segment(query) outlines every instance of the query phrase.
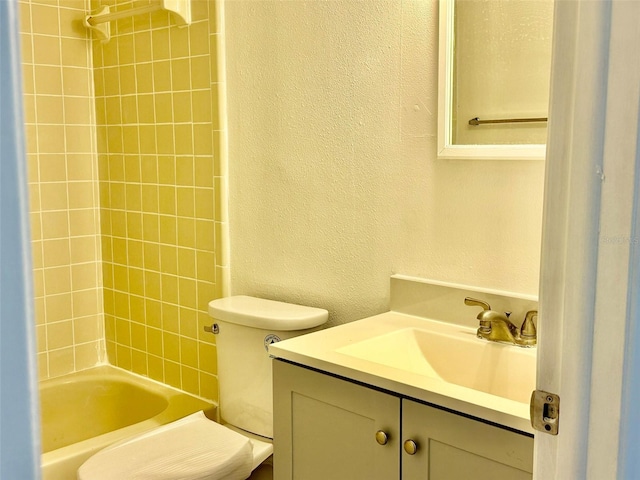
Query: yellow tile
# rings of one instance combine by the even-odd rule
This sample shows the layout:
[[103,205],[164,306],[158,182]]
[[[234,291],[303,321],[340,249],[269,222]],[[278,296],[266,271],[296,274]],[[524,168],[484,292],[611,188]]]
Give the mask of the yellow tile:
[[171,61],[171,86],[174,91],[189,90],[191,89],[191,78],[190,59],[178,59]]
[[61,376],[65,374],[70,373],[75,370],[74,351],[73,347],[67,347],[48,352],[48,371],[50,376],[53,377]]
[[176,247],[172,245],[160,245],[160,260],[161,270],[163,273],[167,273],[177,275],[178,271],[177,264],[178,260]]
[[134,37],[133,33],[129,33],[118,36],[118,63],[121,65],[132,65],[134,62]]
[[185,336],[192,339],[198,339],[198,330],[197,311],[190,309],[181,307],[179,310],[179,331],[180,335]]
[[83,344],[73,346],[74,352],[75,366],[76,370],[81,370],[90,368],[97,365],[100,361],[100,357],[99,353],[101,350],[99,341],[94,341],[94,342]]
[[109,188],[110,186],[110,203],[111,207],[115,209],[124,210],[126,205],[125,190],[125,184],[120,182],[111,182]]
[[200,89],[208,89],[211,87],[210,68],[210,64],[211,58],[207,55],[205,56],[191,57],[191,88],[195,90]]
[[34,303],[35,309],[35,324],[38,326],[44,325],[46,322],[46,315],[45,300],[44,296],[39,298],[36,298]]
[[65,156],[62,154],[40,154],[39,159],[40,180],[43,182],[63,182],[67,180],[67,176],[66,173],[67,169]]
[[163,301],[162,306],[162,327],[164,331],[168,331],[174,333],[179,333],[179,310],[177,305],[168,303]]
[[[190,56],[203,55],[209,55],[209,31],[208,22],[191,23],[192,24],[189,30],[190,42]],[[193,17],[193,11],[194,7],[192,5],[192,19]],[[197,2],[192,2],[192,4],[197,3]],[[199,2],[200,3],[207,3],[205,2]]]
[[73,303],[73,307],[74,317],[83,316],[96,315],[100,313],[100,304],[98,296],[98,289],[91,289],[89,290],[76,291],[72,293]]
[[124,152],[130,154],[136,154],[140,151],[138,142],[139,138],[138,127],[136,126],[123,126],[123,142]]
[[58,322],[72,319],[72,297],[70,293],[63,293],[65,294],[49,295],[44,299],[45,305],[45,319],[46,323]]
[[195,280],[191,279],[183,278],[179,278],[178,285],[179,298],[179,302],[181,306],[197,309],[197,299],[196,284]]
[[70,267],[66,266],[62,267],[58,267],[48,268],[44,270],[44,289],[46,295],[53,295],[63,293],[71,292],[70,271]]
[[199,342],[198,343],[199,369],[205,372],[213,375],[217,373],[217,352],[215,346],[207,343]]
[[129,239],[127,239],[127,243],[128,263],[130,267],[143,268],[144,264],[143,257],[143,253],[144,243],[140,241]]
[[130,295],[130,316],[132,321],[141,324],[146,324],[145,313],[145,300],[144,296]]
[[191,106],[193,119],[194,122],[211,122],[211,117],[212,106],[211,99],[211,94],[210,90],[195,90],[191,92],[192,100]]
[[56,36],[60,34],[58,15],[58,8],[51,6],[32,4],[31,7],[31,25],[33,33],[38,34],[54,35]]
[[116,366],[117,366],[126,370],[131,370],[131,364],[132,360],[131,349],[130,347],[126,346],[116,343]]
[[186,247],[195,248],[195,220],[191,218],[177,218],[177,235],[178,245]]
[[169,93],[158,93],[154,95],[154,106],[157,123],[166,123],[173,122],[173,114],[172,95]]
[[96,315],[74,320],[74,343],[82,343],[96,341],[101,339],[103,334],[102,319],[100,315]]
[[96,239],[92,236],[85,237],[78,237],[70,238],[70,257],[71,263],[76,263],[96,261],[97,259]]
[[140,146],[139,144],[140,153],[149,155],[150,154],[155,154],[157,151],[156,146],[155,127],[152,125],[139,125],[139,136]]
[[200,21],[209,19],[210,12],[209,9],[214,10],[214,3],[207,1],[196,1],[192,3],[191,11],[192,17],[192,21],[197,24],[201,24],[208,25],[209,22],[200,22]]
[[137,212],[126,212],[127,222],[127,233],[129,238],[135,239],[142,240],[143,235],[142,228],[142,215]]
[[71,265],[72,285],[73,290],[96,288],[98,287],[98,263],[83,263],[85,264]]
[[40,186],[40,192],[42,208],[44,210],[62,210],[68,208],[67,187],[67,183],[58,182],[53,183],[42,183]]
[[64,93],[67,95],[73,95],[86,97],[90,97],[91,93],[90,89],[91,81],[91,71],[88,69],[82,69],[67,67],[62,67],[62,76],[64,84]]
[[[103,286],[106,292],[109,289],[113,289],[113,265],[103,258],[102,269],[102,278]],[[107,306],[108,295],[105,293],[104,300],[105,304],[104,308],[106,313],[113,313],[113,302],[111,297],[110,301],[111,303]],[[104,244],[109,242],[103,242]]]
[[195,168],[194,185],[200,187],[213,187],[214,183],[213,166],[213,159],[209,157],[205,158],[200,157],[196,157],[194,160],[195,163],[194,168]]
[[173,95],[173,109],[174,121],[178,123],[185,122],[191,122],[192,118],[192,107],[191,92],[187,91],[188,92],[175,92]]
[[158,329],[152,328],[147,328],[147,343],[150,354],[155,355],[162,356],[162,331]]
[[104,290],[104,298],[105,320],[104,324],[105,326],[105,333],[107,339],[113,340],[114,331],[115,325],[115,321],[114,317],[115,313],[115,298],[114,291],[106,288]]
[[36,113],[35,96],[30,94],[23,94],[23,102],[24,122],[27,124],[32,124],[36,122]]
[[66,239],[50,240],[42,242],[44,267],[52,267],[65,265],[69,265],[70,261],[70,249],[69,240],[65,238]]
[[176,211],[176,188],[172,186],[159,186],[159,213],[167,215],[175,215]]
[[135,295],[144,296],[144,279],[143,270],[135,268],[128,268],[129,276],[129,290],[131,294]]
[[175,245],[177,237],[177,222],[175,217],[167,216],[160,216],[160,239],[161,243]]
[[176,362],[180,362],[180,346],[179,339],[178,335],[164,331],[163,334],[164,358]]
[[137,64],[135,68],[136,68],[135,73],[137,84],[137,93],[153,93],[153,71],[151,63],[142,64]]
[[[137,96],[138,106],[138,117],[139,123],[144,124],[155,124],[155,116],[154,95],[150,94],[141,94]],[[155,133],[154,135],[154,145],[155,143]]]
[[171,185],[175,185],[176,181],[175,164],[175,158],[170,156],[158,156],[158,172],[159,176],[158,180],[160,184]]
[[156,29],[151,32],[151,37],[153,57],[154,61],[166,59],[170,58],[169,32],[169,28],[163,28],[159,29]]
[[178,279],[175,275],[162,274],[161,277],[162,298],[163,302],[166,302],[176,304],[178,303]]
[[42,238],[47,239],[60,238],[69,236],[69,226],[68,213],[65,211],[59,212],[43,212],[41,217],[42,221]]
[[60,45],[58,41],[52,41],[51,36],[39,35],[33,35],[34,63],[38,65],[61,65]]
[[110,212],[111,218],[111,234],[116,237],[126,237],[126,216],[124,211],[117,210],[113,210]]
[[161,300],[160,274],[156,272],[150,271],[145,270],[145,295],[151,299],[157,300]]
[[194,217],[194,189],[187,187],[177,187],[177,215],[183,217]]
[[175,153],[179,155],[189,154],[193,154],[193,132],[191,124],[175,124],[174,127],[175,149]]
[[65,97],[64,101],[65,123],[67,124],[86,125],[90,125],[92,121],[93,103],[90,97]]
[[210,220],[214,220],[214,194],[213,189],[197,188],[193,190],[195,190],[195,216],[198,218]]
[[141,179],[142,183],[158,183],[158,176],[157,172],[158,168],[157,163],[157,158],[154,156],[143,156],[141,159]]
[[159,154],[174,154],[175,152],[174,144],[173,129],[171,125],[157,125],[156,130],[157,150]]
[[[62,8],[58,9],[60,20],[60,34],[63,36],[77,38],[85,38],[87,34],[87,30],[83,24],[86,13],[82,5],[80,9]],[[75,2],[77,7],[81,2]],[[89,44],[87,48],[91,48]]]
[[86,209],[82,210],[73,210],[69,211],[70,236],[76,236],[91,235],[97,233],[97,225],[95,211],[91,209]]
[[94,201],[94,184],[90,182],[70,182],[67,187],[68,189],[68,200],[70,209],[81,208],[91,208],[95,206]]
[[65,151],[68,153],[93,153],[92,142],[92,129],[90,125],[80,126],[67,125],[65,128],[65,136],[66,144]]
[[[153,213],[158,212],[158,188],[156,185],[142,184],[142,207],[143,211],[149,213]],[[144,172],[143,177],[144,179]]]
[[193,185],[194,179],[194,161],[193,157],[177,157],[175,160],[176,181],[176,185],[189,186]]
[[132,94],[136,93],[136,76],[135,71],[133,65],[124,65],[120,67],[119,71],[120,85],[120,93],[123,95]]
[[155,92],[168,92],[172,90],[171,79],[171,63],[167,60],[161,61],[153,61],[153,83]]
[[180,367],[181,371],[181,381],[182,379],[181,388],[182,390],[195,395],[199,395],[199,375],[198,371],[194,368],[189,367],[183,364],[182,363]]
[[165,383],[176,388],[182,388],[181,379],[181,369],[179,364],[165,359],[164,361]]
[[[38,240],[32,240],[31,244],[32,246],[32,265],[34,269],[39,269],[43,268],[44,264],[43,257],[43,251],[42,242]],[[36,291],[36,297],[38,294]],[[34,281],[36,280],[34,277]]]
[[116,293],[121,292],[128,292],[129,288],[128,277],[128,270],[127,266],[115,264],[113,267],[114,289],[116,290]]
[[161,357],[149,355],[147,359],[148,370],[148,374],[151,379],[161,382],[164,382],[164,363]]
[[178,271],[178,275],[182,277],[196,278],[195,250],[191,249],[183,248],[178,247],[177,252],[178,254],[177,259]]
[[212,251],[196,251],[196,262],[197,276],[198,280],[213,283],[215,282],[215,260],[214,255]]
[[115,96],[120,94],[119,81],[119,67],[107,67],[103,69],[105,96]]
[[130,327],[131,323],[128,320],[117,318],[115,323],[116,331],[116,342],[123,345],[130,346],[131,344],[131,331]]
[[90,67],[89,57],[90,45],[86,40],[82,39],[64,38],[64,36],[61,40],[62,64],[67,66]]
[[65,128],[61,125],[37,125],[38,145],[38,149],[40,153],[63,153],[65,150]]
[[127,241],[122,238],[113,237],[111,240],[112,248],[112,252],[113,262],[120,265],[127,265]]
[[210,124],[197,124],[193,126],[193,147],[195,155],[202,155],[211,156],[213,153],[213,132]]
[[131,323],[131,344],[132,348],[140,350],[146,350],[146,330],[144,325],[136,323]]
[[200,396],[207,399],[214,401],[218,401],[218,380],[216,376],[207,374],[203,372],[199,372],[200,382]]
[[[214,91],[211,98],[211,107],[212,115],[211,119],[213,131],[220,130],[219,117],[219,94]],[[220,157],[215,157],[218,158]]]
[[68,171],[68,179],[72,181],[83,180],[93,180],[94,173],[93,166],[94,161],[91,155],[87,154],[67,154],[66,159]]
[[64,122],[63,111],[63,104],[62,97],[50,96],[36,95],[35,99],[36,103],[36,111],[38,122],[43,123],[61,124]]
[[105,102],[106,121],[110,124],[118,124],[122,122],[121,100],[119,96],[113,96],[111,97],[106,97]]
[[[126,209],[130,212],[137,212],[141,211],[142,202],[141,197],[141,193],[142,189],[140,184],[134,183],[125,184]],[[140,218],[140,232],[142,227]]]
[[189,366],[193,368],[198,368],[198,345],[196,341],[192,339],[184,337],[180,337],[180,360],[182,364]]
[[[210,78],[212,83],[216,83],[220,81],[219,76],[217,58],[217,53],[212,53],[211,57],[210,68]],[[216,44],[218,40],[218,35],[210,35],[210,42],[209,47],[211,52],[217,52],[217,46]]]
[[22,33],[32,33],[31,24],[31,4],[23,1],[18,2],[19,9],[20,31]]
[[136,64],[140,67],[141,62],[150,62],[152,58],[151,41],[151,32],[147,31],[137,31],[134,33],[135,57]]
[[109,180],[113,182],[120,182],[124,181],[124,157],[121,155],[110,155],[108,164],[109,170]]
[[157,243],[144,242],[143,245],[144,265],[143,265],[145,269],[156,271],[160,271],[160,256],[159,251],[160,247]]
[[197,283],[197,308],[202,311],[207,311],[208,307],[208,303],[215,298],[215,284],[211,283],[199,281]]
[[[122,124],[134,124],[138,123],[138,108],[137,103],[136,96],[132,95],[120,96],[122,112]],[[125,133],[125,142],[126,140],[126,131]]]
[[157,242],[159,239],[159,219],[158,215],[148,214],[143,214],[143,240],[149,242]]
[[125,292],[114,291],[114,310],[116,318],[129,319],[129,307],[128,296]]
[[[22,63],[22,86],[24,94],[33,94],[37,92],[35,84],[34,71],[37,67]],[[47,93],[45,92],[39,92],[42,93]],[[50,66],[46,68],[51,68]]]
[[145,297],[144,300],[144,318],[141,319],[144,321],[145,325],[157,328],[161,328],[161,302]]

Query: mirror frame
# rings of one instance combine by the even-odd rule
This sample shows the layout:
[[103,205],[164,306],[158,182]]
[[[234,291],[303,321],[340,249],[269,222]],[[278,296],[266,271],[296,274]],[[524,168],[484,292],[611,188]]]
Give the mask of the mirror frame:
[[439,0],[439,56],[438,79],[438,120],[437,143],[437,159],[488,160],[544,160],[546,155],[546,144],[486,145],[460,145],[452,144],[453,91],[454,39],[454,6],[455,0]]

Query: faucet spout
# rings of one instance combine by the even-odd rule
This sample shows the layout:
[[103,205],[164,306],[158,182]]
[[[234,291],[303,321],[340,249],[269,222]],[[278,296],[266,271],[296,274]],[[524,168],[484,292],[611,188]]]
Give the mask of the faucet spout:
[[492,310],[487,302],[468,297],[464,299],[464,303],[469,306],[479,306],[484,310],[478,314],[479,326],[477,333],[477,337],[491,341],[516,345],[524,347],[536,346],[537,336],[534,320],[537,316],[537,311],[528,311],[520,329],[513,324],[508,317],[509,313],[502,313]]

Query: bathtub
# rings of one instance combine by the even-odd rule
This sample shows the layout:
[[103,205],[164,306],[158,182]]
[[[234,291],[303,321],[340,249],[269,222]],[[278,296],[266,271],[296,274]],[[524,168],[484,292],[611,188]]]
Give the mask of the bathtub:
[[215,404],[138,375],[107,365],[97,367],[65,376],[40,382],[40,395],[42,426],[42,480],[75,480],[77,468],[89,457],[108,445],[204,409],[210,417],[215,418]]

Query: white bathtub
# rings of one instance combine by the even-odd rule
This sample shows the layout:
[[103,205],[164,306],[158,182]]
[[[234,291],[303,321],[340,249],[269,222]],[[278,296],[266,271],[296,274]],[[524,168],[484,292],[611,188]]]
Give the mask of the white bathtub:
[[84,461],[103,448],[117,441],[204,409],[210,417],[215,415],[215,405],[199,398],[151,380],[111,366],[101,366],[92,369],[41,382],[40,387],[42,427],[42,480],[75,480],[77,470]]

